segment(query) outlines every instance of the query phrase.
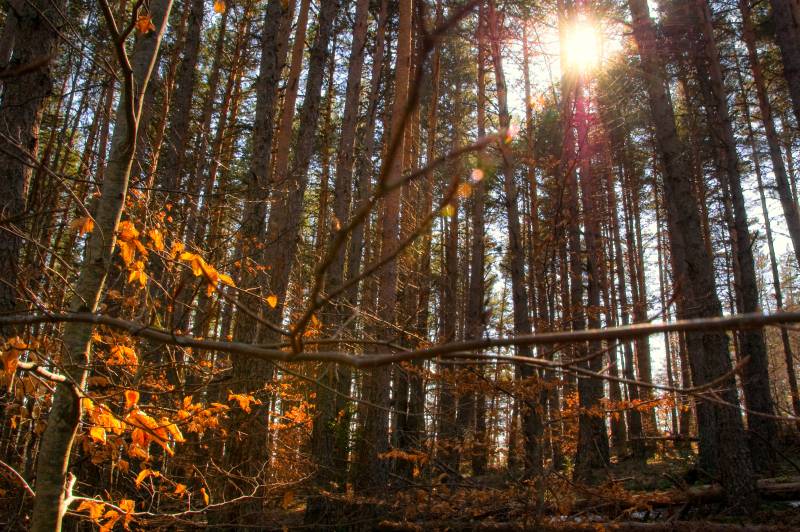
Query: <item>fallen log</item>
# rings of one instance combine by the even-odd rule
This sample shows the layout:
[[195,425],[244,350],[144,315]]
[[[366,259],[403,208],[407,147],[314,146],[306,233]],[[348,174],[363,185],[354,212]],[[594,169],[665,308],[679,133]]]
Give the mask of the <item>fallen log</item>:
[[[764,499],[781,501],[786,500],[800,499],[800,478],[795,477],[790,481],[783,481],[773,478],[761,479],[757,481],[757,485],[759,493]],[[688,502],[692,503],[715,502],[722,500],[725,496],[721,486],[717,485],[705,485],[688,488],[685,492],[686,498],[674,502]]]
[[587,523],[575,523],[565,522],[530,524],[509,522],[495,523],[486,523],[451,520],[436,520],[420,522],[383,521],[378,524],[377,530],[404,532],[420,532],[432,530],[490,532],[507,532],[529,530],[536,530],[542,532],[596,532],[600,530],[619,532],[783,532],[796,531],[796,527],[773,524],[767,525],[742,525],[715,523],[706,521],[680,521],[656,523],[621,522],[601,523],[597,522]]

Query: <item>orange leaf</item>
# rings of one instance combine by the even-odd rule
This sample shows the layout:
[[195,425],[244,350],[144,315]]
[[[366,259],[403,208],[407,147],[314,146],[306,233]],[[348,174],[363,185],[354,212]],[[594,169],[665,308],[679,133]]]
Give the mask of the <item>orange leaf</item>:
[[138,358],[135,352],[131,347],[119,345],[116,345],[111,348],[110,352],[111,358],[108,362],[119,365],[131,365],[133,366],[138,365]]
[[77,218],[72,222],[71,227],[74,230],[78,230],[79,236],[83,236],[88,233],[92,232],[94,228],[94,221],[91,217],[87,216],[85,217]]
[[90,429],[90,436],[95,442],[102,443],[106,443],[106,430],[102,427],[95,426]]
[[118,505],[118,506],[128,514],[133,512],[135,508],[135,501],[127,499],[122,499]]
[[136,458],[143,460],[149,460],[150,456],[145,448],[146,444],[147,443],[139,444],[137,440],[141,440],[141,437],[145,434],[139,429],[135,429],[132,434],[132,438],[134,441],[134,443],[130,444],[127,451],[130,456]]
[[281,505],[284,510],[288,509],[294,500],[294,492],[290,490],[286,492],[285,492],[284,496],[283,496]]
[[250,404],[261,404],[261,401],[255,398],[251,395],[245,394],[235,394],[231,391],[229,394],[228,400],[230,401],[234,400],[238,402],[240,408],[247,413],[251,412]]
[[148,277],[144,270],[144,265],[143,261],[136,261],[130,272],[128,279],[128,282],[138,281],[141,286],[145,288],[147,281]]
[[187,486],[183,484],[179,483],[176,486],[174,493],[176,495],[182,495],[186,492]]
[[110,510],[102,517],[109,519],[99,528],[100,532],[109,532],[113,531],[115,524],[119,520],[120,516],[119,512],[114,510]]
[[138,237],[140,233],[132,222],[127,220],[124,220],[119,223],[117,231],[119,239],[126,242],[130,242]]
[[76,510],[79,512],[87,509],[89,516],[91,520],[95,521],[101,518],[105,507],[105,503],[88,500],[83,500]]
[[148,235],[153,244],[153,248],[159,251],[163,251],[165,248],[163,237],[160,231],[154,228],[148,231]]
[[269,304],[272,309],[276,308],[278,300],[277,296],[273,294],[266,298],[267,303]]
[[117,243],[119,247],[121,257],[124,263],[128,266],[132,264],[134,259],[136,250],[135,246],[130,243],[123,240],[118,240]]
[[180,242],[174,242],[171,246],[170,253],[173,258],[177,257],[179,253],[183,252],[185,248],[184,244]]
[[143,481],[149,477],[152,476],[156,478],[160,477],[160,472],[156,471],[153,471],[149,469],[143,469],[137,476],[135,482],[136,487],[139,488]]
[[140,34],[146,34],[156,29],[149,14],[145,14],[139,16],[135,24],[136,28]]
[[204,501],[206,505],[209,505],[210,501],[209,495],[208,494],[205,488],[203,486],[200,491]]
[[95,405],[93,401],[88,397],[85,397],[81,398],[81,405],[84,410],[88,413],[91,414],[95,407]]
[[125,390],[124,395],[125,399],[125,403],[126,409],[131,409],[137,405],[139,400],[140,396],[139,392],[132,390]]
[[161,424],[167,431],[172,437],[175,442],[181,443],[185,442],[185,438],[183,436],[180,430],[176,424],[172,423],[166,418],[161,418]]
[[3,368],[7,376],[11,376],[15,373],[19,360],[19,351],[13,349],[3,352],[2,359]]
[[213,7],[215,13],[223,13],[226,9],[226,5],[224,1],[222,0],[215,0]]

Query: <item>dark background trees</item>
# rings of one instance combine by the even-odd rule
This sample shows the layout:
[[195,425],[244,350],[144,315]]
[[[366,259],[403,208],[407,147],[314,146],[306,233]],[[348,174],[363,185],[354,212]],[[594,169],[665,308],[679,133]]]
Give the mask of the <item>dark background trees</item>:
[[[721,501],[726,511],[755,511],[761,498],[797,491],[765,480],[790,468],[797,445],[796,313],[800,223],[796,182],[798,54],[797,7],[790,1],[724,4],[707,0],[511,2],[480,0],[165,2],[24,2],[6,3],[0,37],[0,327],[5,388],[0,436],[5,497],[21,497],[20,511],[0,513],[10,527],[58,528],[63,521],[113,526],[244,526],[280,509],[279,523],[335,524],[359,515],[372,524],[386,517],[462,523],[458,507],[492,506],[509,521],[525,522],[580,510],[583,500],[613,492],[617,510],[601,510],[610,521],[653,494],[630,495],[655,475],[678,480],[666,506]],[[685,487],[694,481],[720,486],[699,489],[687,503]]]

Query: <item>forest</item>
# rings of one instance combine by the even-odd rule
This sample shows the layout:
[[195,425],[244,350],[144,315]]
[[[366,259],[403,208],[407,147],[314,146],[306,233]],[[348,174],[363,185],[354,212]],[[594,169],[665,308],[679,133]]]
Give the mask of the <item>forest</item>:
[[6,0],[0,8],[0,525],[7,530],[439,530],[712,531],[800,530],[800,196],[800,1],[787,0]]

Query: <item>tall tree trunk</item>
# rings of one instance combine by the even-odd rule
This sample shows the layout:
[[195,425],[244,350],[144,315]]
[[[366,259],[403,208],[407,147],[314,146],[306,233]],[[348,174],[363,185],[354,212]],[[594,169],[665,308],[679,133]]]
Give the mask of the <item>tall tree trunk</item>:
[[[66,4],[65,0],[33,0],[29,2],[16,3],[7,25],[13,24],[16,37],[13,55],[9,65],[11,69],[24,68],[37,61],[46,60],[45,64],[3,81],[2,102],[0,106],[0,144],[3,148],[0,152],[0,247],[0,314],[14,313],[18,308],[18,290],[19,257],[25,232],[23,219],[26,209],[26,198],[33,167],[27,159],[26,153],[36,157],[39,146],[39,129],[47,98],[51,95],[53,88],[53,76],[52,63],[55,58],[62,15]],[[12,330],[0,328],[0,336],[12,335]]]
[[[375,131],[377,119],[377,108],[383,76],[382,71],[385,46],[386,25],[388,14],[388,0],[381,0],[377,24],[375,40],[375,47],[372,57],[372,65],[369,92],[367,100],[366,122],[363,134],[363,156],[356,166],[359,177],[354,183],[354,209],[359,208],[369,199],[371,192],[371,176],[374,171],[372,161],[375,150]],[[347,255],[347,276],[348,282],[358,276],[362,260],[366,261],[366,250],[369,247],[364,245],[364,237],[369,220],[355,227],[351,235]],[[350,289],[344,294],[344,298],[354,306],[356,302],[360,283],[353,283]]]
[[207,0],[192,0],[190,9],[185,38],[182,44],[183,53],[177,69],[174,92],[170,104],[169,125],[160,161],[159,186],[166,190],[166,200],[175,202],[176,213],[183,213],[183,208],[179,206],[185,198],[181,197],[179,192],[186,162],[186,154],[190,138],[190,123],[193,97],[195,91],[197,66],[199,58],[201,32],[203,24],[204,9]]
[[[514,333],[518,335],[531,334],[532,329],[528,306],[528,298],[525,274],[525,255],[522,245],[522,237],[519,218],[519,193],[515,173],[515,161],[506,142],[500,144],[508,235],[508,260],[510,267],[514,324]],[[543,434],[542,409],[537,400],[538,395],[524,389],[528,386],[535,387],[540,385],[539,375],[530,364],[523,364],[518,368],[523,384],[522,398],[516,398],[521,407],[522,429],[525,440],[524,475],[534,479],[541,475]],[[509,135],[511,126],[507,100],[507,91],[501,51],[502,31],[496,10],[494,0],[489,0],[488,21],[489,45],[495,72],[495,80],[499,109],[499,129]],[[531,358],[533,354],[530,346],[516,346],[517,355]]]
[[[338,288],[344,281],[347,240],[337,244],[339,229],[349,219],[353,176],[355,137],[359,105],[369,9],[369,0],[358,0],[356,4],[355,21],[349,59],[347,85],[336,162],[333,205],[333,219],[329,229],[331,245],[338,245],[333,260],[326,274],[326,288]],[[343,398],[331,390],[349,390],[353,371],[340,365],[324,365],[322,370],[324,386],[317,387],[317,414],[312,431],[312,455],[319,468],[317,478],[323,485],[333,480],[343,487],[347,468],[347,441],[346,434],[349,429],[350,416],[338,414],[346,411],[347,404]],[[355,302],[344,300],[330,312],[324,322],[331,334],[336,334],[347,318],[347,314]]]
[[[584,86],[584,79],[579,79],[575,96],[575,119],[577,124],[578,156],[578,164],[580,172],[580,189],[583,209],[584,229],[584,238],[586,246],[587,298],[586,314],[588,327],[592,329],[600,328],[600,263],[603,259],[600,247],[601,243],[598,176],[592,175],[590,168],[591,156],[591,146],[589,140],[589,121],[587,109],[587,92]],[[596,410],[602,407],[601,402],[604,392],[604,383],[598,379],[579,378],[578,382],[580,411],[577,449],[575,461],[575,476],[580,479],[589,480],[594,476],[594,470],[601,469],[608,463],[609,457],[608,439],[605,422],[605,416],[596,414]],[[580,365],[598,373],[603,367],[602,341],[589,342],[589,354],[594,356],[589,360],[580,362]],[[570,191],[570,201],[577,202],[577,187]]]
[[[671,252],[675,268],[675,278],[685,302],[682,318],[721,316],[721,306],[717,297],[712,260],[702,241],[701,225],[696,204],[686,199],[695,197],[687,179],[688,167],[683,155],[684,149],[676,131],[674,112],[667,93],[665,69],[657,50],[656,34],[646,0],[628,0],[633,19],[634,37],[638,47],[658,145],[664,162],[664,177],[665,201],[670,227]],[[698,404],[698,423],[700,431],[701,461],[705,466],[715,466],[729,501],[743,508],[754,508],[758,502],[754,475],[741,418],[738,409],[705,402]],[[701,385],[729,375],[732,368],[726,335],[718,332],[692,332],[686,334],[694,384]],[[733,376],[729,376],[719,385],[723,388],[717,395],[728,403],[739,405]]]
[[[70,308],[74,312],[96,312],[105,281],[110,269],[116,241],[116,233],[126,199],[130,174],[135,151],[137,124],[141,111],[141,104],[157,57],[158,51],[172,4],[171,0],[156,0],[149,8],[156,30],[138,38],[130,59],[133,84],[124,86],[117,112],[108,165],[94,216],[95,227],[88,240]],[[68,492],[67,471],[71,449],[81,420],[82,408],[80,398],[74,387],[85,387],[91,361],[92,325],[84,323],[69,323],[64,326],[62,366],[68,381],[57,384],[46,428],[42,437],[37,470],[36,495],[32,517],[31,530],[38,532],[60,530],[62,519],[67,509],[65,503]]]
[[[457,337],[458,291],[459,266],[458,262],[459,228],[459,201],[455,197],[448,206],[443,222],[444,227],[443,242],[444,247],[441,303],[443,309],[450,309],[442,313],[442,332],[439,342],[445,344],[456,341]],[[438,410],[439,424],[437,437],[439,460],[449,473],[459,475],[460,452],[458,448],[456,420],[457,414],[457,406],[455,384],[457,371],[452,364],[439,361],[438,368],[440,374]],[[459,123],[462,118],[460,101],[455,102],[453,114],[453,131],[452,148],[457,147],[460,143]],[[451,164],[450,175],[462,174],[458,162]],[[461,94],[461,86],[456,83],[453,95]]]
[[269,273],[269,287],[271,294],[277,297],[277,304],[268,314],[273,323],[280,323],[285,304],[290,274],[297,251],[297,241],[302,221],[304,196],[308,181],[308,171],[315,144],[320,107],[322,86],[335,19],[339,10],[339,0],[324,3],[319,13],[317,32],[310,52],[305,95],[300,111],[297,131],[294,135],[288,130],[281,131],[282,135],[292,134],[294,141],[294,157],[287,173],[283,174],[276,164],[270,203],[271,207],[265,242],[267,242],[263,266]]
[[747,47],[749,63],[757,96],[761,119],[768,145],[770,158],[775,179],[775,184],[781,204],[797,262],[800,265],[800,213],[794,196],[791,190],[790,182],[781,151],[781,142],[776,130],[774,117],[756,46],[755,34],[749,2],[741,0],[739,6],[742,18],[742,37]]
[[[471,200],[471,213],[472,237],[470,253],[470,273],[466,307],[466,323],[465,340],[481,339],[484,335],[485,323],[485,213],[486,191],[482,165],[478,165],[481,173],[476,173],[476,180],[472,180],[473,192]],[[485,91],[486,57],[485,3],[480,4],[477,34],[478,47],[477,68],[477,133],[479,139],[485,136],[485,118],[486,96]],[[481,475],[485,473],[487,461],[485,405],[485,394],[478,392],[475,398],[475,414],[476,418],[472,464],[473,475]],[[474,371],[483,371],[481,367],[476,367]],[[434,143],[429,141],[429,148]]]
[[[273,127],[280,74],[285,58],[289,22],[289,11],[282,0],[270,0],[265,7],[259,73],[256,83],[256,102],[251,156],[248,170],[245,175],[245,203],[236,254],[242,264],[236,284],[246,290],[239,298],[239,303],[253,309],[263,308],[263,300],[258,295],[264,279],[247,268],[250,250],[259,250],[258,245],[263,243],[264,220],[269,189],[268,179],[273,133]],[[252,476],[258,473],[269,458],[263,455],[266,446],[269,415],[268,408],[255,406],[251,417],[245,418],[243,413],[234,416],[229,423],[234,431],[226,443],[225,463],[232,471],[244,476]],[[236,357],[232,360],[234,380],[230,389],[237,393],[252,393],[263,388],[272,377],[274,369],[271,363],[253,358]],[[249,343],[259,341],[259,324],[244,312],[237,312],[232,336],[238,341]],[[219,517],[223,521],[238,518],[235,509]],[[226,488],[226,492],[234,494],[236,486]],[[256,251],[253,258],[258,261],[262,256]],[[216,172],[214,166],[208,171]]]
[[[738,154],[716,42],[714,36],[710,10],[706,0],[689,0],[695,3],[696,32],[704,46],[703,56],[697,58],[698,77],[709,81],[710,119],[711,133],[717,144],[724,167],[719,169],[722,185],[730,190],[735,230],[735,261],[738,266],[740,277],[738,291],[744,313],[760,312],[759,293],[749,225],[739,169]],[[775,413],[771,393],[766,344],[762,329],[749,329],[740,332],[743,355],[749,357],[749,361],[744,368],[743,379],[745,402],[750,412],[748,416],[748,430],[757,437],[750,437],[750,447],[754,466],[759,470],[770,471],[774,466],[774,452],[770,445],[764,445],[764,441],[773,441],[777,434],[777,424],[770,416]]]
[[[361,435],[356,451],[357,467],[354,482],[357,489],[362,490],[381,485],[386,481],[386,464],[377,456],[386,450],[388,445],[388,414],[382,407],[389,405],[390,369],[383,367],[366,371],[363,377],[364,397],[376,406],[364,405]],[[388,145],[396,148],[383,165],[390,165],[383,173],[385,181],[379,187],[400,178],[403,171],[403,149],[406,133],[403,125],[408,99],[412,52],[411,48],[413,0],[399,0],[399,20],[396,53],[394,98]],[[378,275],[378,305],[376,311],[386,323],[393,324],[396,316],[397,288],[397,262],[396,257],[399,235],[400,189],[395,189],[384,196],[380,233],[381,244],[380,261],[389,260]],[[376,334],[384,334],[381,327],[377,327]]]
[[291,59],[278,129],[275,146],[275,163],[271,175],[271,186],[280,186],[281,182],[287,179],[287,172],[289,168],[289,158],[291,143],[294,137],[293,128],[293,123],[303,60],[305,54],[306,36],[310,5],[310,0],[302,0],[298,16],[297,25],[291,51]]
[[[756,142],[744,80],[741,71],[737,69],[739,85],[742,95],[743,118],[747,125],[748,141],[750,146],[760,199],[770,263],[774,296],[776,301],[776,306],[779,312],[784,309],[783,296],[771,222],[762,175],[761,156]],[[792,411],[795,416],[800,416],[800,397],[794,365],[794,357],[787,327],[780,327],[780,332],[792,406]],[[766,118],[770,114],[765,114],[762,106],[762,118],[767,134],[771,155],[773,143],[769,139],[769,129]],[[783,162],[780,156],[780,149],[777,145],[777,139],[775,139],[778,152],[778,163],[782,169]],[[773,169],[777,182],[779,170]],[[796,204],[792,200],[791,204],[796,208]],[[767,112],[769,113],[769,106],[767,102]],[[759,96],[760,105],[762,104],[761,97]],[[776,134],[772,126],[772,134]],[[773,158],[773,166],[777,162]],[[786,188],[788,192],[788,182]]]
[[800,11],[795,0],[770,0],[772,11],[772,20],[774,24],[776,40],[781,52],[784,76],[787,82],[795,116],[796,124],[800,125]]

